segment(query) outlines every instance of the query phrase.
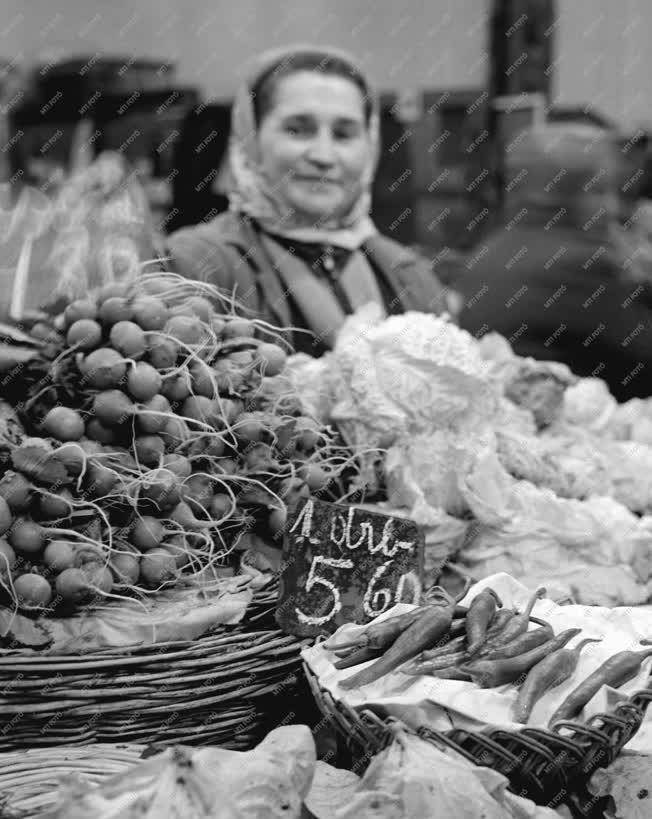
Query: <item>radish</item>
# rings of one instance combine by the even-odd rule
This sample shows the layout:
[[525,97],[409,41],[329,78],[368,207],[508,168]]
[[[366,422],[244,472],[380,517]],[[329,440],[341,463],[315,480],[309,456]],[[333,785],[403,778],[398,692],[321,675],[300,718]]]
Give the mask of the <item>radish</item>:
[[64,309],[64,319],[67,327],[69,327],[77,321],[83,319],[95,319],[97,315],[97,309],[95,303],[89,300],[78,300],[73,302]]
[[178,477],[185,478],[190,476],[192,472],[192,466],[189,460],[184,456],[177,454],[168,454],[163,457],[162,466],[173,473]]
[[195,474],[183,481],[181,492],[183,499],[187,501],[193,501],[200,505],[205,509],[208,510],[214,494],[213,484],[210,478],[206,475]]
[[81,446],[81,440],[78,444],[69,443],[63,445],[53,452],[52,457],[62,463],[70,475],[78,476],[82,472],[85,460],[84,452]]
[[64,602],[71,603],[77,603],[82,602],[90,596],[89,579],[80,568],[67,568],[60,573],[55,582],[55,587],[57,594]]
[[199,530],[205,528],[211,528],[212,522],[205,520],[200,520],[195,517],[191,508],[186,502],[182,501],[170,512],[170,519],[180,525],[183,530]]
[[6,578],[10,576],[17,563],[16,553],[8,542],[3,537],[0,541],[0,578]]
[[250,338],[255,336],[255,325],[249,320],[235,317],[227,321],[222,334],[225,339],[240,338]]
[[216,378],[211,367],[202,361],[195,361],[190,367],[191,382],[193,394],[212,398],[216,397],[217,392],[216,385]]
[[83,438],[79,441],[79,445],[82,449],[87,455],[91,455],[100,454],[104,452],[103,446],[97,441],[86,438]]
[[26,511],[29,507],[34,489],[31,483],[20,473],[8,470],[0,480],[0,497],[4,498],[13,513]]
[[167,509],[176,505],[181,499],[181,493],[178,478],[172,471],[162,468],[146,474],[140,487],[140,498],[151,503],[161,510]]
[[165,443],[167,448],[173,451],[190,437],[190,433],[187,424],[180,418],[172,417],[166,421],[164,428],[159,432]]
[[126,357],[133,360],[137,360],[143,357],[147,349],[147,343],[145,333],[138,324],[130,321],[120,321],[112,327],[109,338],[112,347]]
[[133,307],[134,319],[143,330],[149,331],[162,329],[165,325],[168,319],[169,312],[164,302],[160,299],[154,296],[140,296],[133,302]]
[[48,521],[66,518],[70,516],[72,512],[72,495],[68,489],[62,489],[57,494],[41,493],[38,498],[38,508],[39,516],[44,520]]
[[148,401],[142,404],[138,411],[137,418],[138,427],[144,434],[151,434],[162,433],[170,422],[176,420],[172,414],[169,418],[165,418],[165,414],[171,413],[171,408],[167,399],[162,395],[155,395]]
[[162,386],[163,380],[160,374],[151,364],[140,361],[130,369],[127,378],[127,388],[132,397],[137,401],[144,402],[149,401],[160,392]]
[[118,426],[128,421],[133,417],[136,407],[122,391],[116,389],[112,389],[98,393],[95,397],[93,403],[93,412],[98,420],[106,427]]
[[17,601],[19,606],[25,608],[44,608],[52,601],[52,590],[50,585],[44,577],[34,573],[27,573],[17,577],[14,581],[14,590],[18,599]]
[[212,497],[209,507],[210,514],[213,519],[220,520],[231,512],[234,507],[233,501],[229,495],[221,493],[217,493]]
[[57,573],[75,567],[75,549],[73,544],[63,540],[52,540],[46,547],[43,554],[43,564],[52,572]]
[[136,438],[133,443],[133,450],[138,462],[149,467],[158,467],[159,464],[165,452],[165,444],[162,438],[156,435],[143,435]]
[[98,418],[91,418],[86,425],[86,434],[93,442],[97,442],[101,444],[112,444],[116,442],[117,438],[116,431],[103,425]]
[[226,323],[222,318],[216,317],[210,321],[211,331],[219,338],[222,336]]
[[113,577],[110,569],[99,562],[97,561],[87,563],[81,567],[82,573],[88,578],[89,586],[91,586],[91,591],[100,594],[106,594],[110,593],[113,587]]
[[254,360],[254,353],[249,350],[236,350],[228,354],[227,359],[239,368],[246,368],[250,366]]
[[175,341],[159,333],[152,333],[148,339],[147,346],[149,363],[158,370],[163,370],[173,368],[176,364],[179,354],[179,348]]
[[329,474],[320,465],[313,463],[307,463],[299,469],[299,475],[305,482],[308,487],[311,491],[317,491],[324,488],[328,483],[330,479]]
[[158,588],[165,583],[174,579],[177,575],[177,569],[175,556],[163,548],[157,548],[145,554],[142,558],[140,564],[140,577],[143,583],[148,587],[153,589]]
[[77,441],[84,435],[84,422],[79,413],[72,409],[62,406],[56,406],[47,413],[43,421],[43,428],[46,433],[56,439],[63,442]]
[[278,465],[274,458],[273,450],[269,445],[262,443],[257,443],[249,446],[244,455],[244,464],[247,470],[252,470],[265,471],[277,469]]
[[16,520],[8,534],[8,539],[12,547],[18,552],[27,556],[33,556],[38,555],[42,552],[45,542],[45,533],[42,527],[38,524],[28,519],[22,518]]
[[237,462],[232,458],[220,458],[215,464],[222,474],[233,475],[237,474],[239,472],[239,468]]
[[185,305],[178,305],[171,308],[169,312],[169,319],[178,316],[182,316],[191,318],[195,320],[198,318],[192,309],[192,308],[184,304]]
[[101,287],[98,292],[98,302],[104,302],[112,298],[122,297],[121,298],[127,297],[130,285],[128,281],[114,281],[106,284]]
[[188,345],[199,345],[204,343],[207,336],[206,331],[201,322],[197,320],[196,316],[173,315],[168,321],[165,327],[165,332],[182,343]]
[[129,535],[130,543],[142,552],[147,551],[159,545],[165,536],[166,530],[162,522],[156,518],[151,516],[142,516],[135,521]]
[[296,441],[297,447],[304,452],[311,452],[318,446],[322,437],[317,428],[316,424],[310,422],[309,419],[304,419],[300,425],[299,432]]
[[264,343],[259,345],[256,351],[255,358],[257,365],[264,375],[273,376],[280,374],[285,368],[287,360],[287,355],[283,349],[277,345],[270,343]]
[[108,495],[115,487],[119,480],[118,475],[107,467],[100,464],[91,462],[88,465],[86,476],[86,489],[92,497],[98,498]]
[[78,350],[85,352],[90,351],[98,347],[102,339],[102,328],[94,319],[79,319],[69,327],[66,337],[66,342],[70,347],[74,347]]
[[274,536],[278,536],[284,531],[287,521],[287,509],[284,505],[282,508],[275,508],[271,510],[268,519],[268,525],[270,530]]
[[134,554],[121,552],[112,556],[109,566],[113,573],[114,578],[117,584],[131,587],[135,586],[138,580],[140,572],[140,559]]
[[183,368],[177,373],[171,376],[165,376],[161,389],[161,393],[172,402],[179,402],[183,401],[191,395],[192,389],[192,381],[190,372],[187,368]]
[[164,541],[160,549],[167,551],[174,557],[177,569],[181,569],[190,563],[191,557],[189,551],[189,547],[186,536],[182,534],[175,534]]
[[101,304],[98,314],[100,321],[106,325],[111,326],[123,321],[130,321],[133,316],[133,310],[127,298],[120,296],[114,296],[107,299]]
[[200,320],[208,323],[214,315],[213,306],[209,300],[202,296],[196,295],[186,299],[185,303]]
[[4,497],[0,497],[0,535],[4,535],[13,524],[13,517],[9,505]]
[[239,418],[234,430],[239,440],[246,444],[253,443],[261,441],[264,436],[267,429],[262,419],[261,415],[253,413],[244,413]]
[[106,389],[118,386],[126,374],[126,363],[118,352],[112,348],[102,347],[90,353],[80,362],[79,367],[81,373],[88,385],[96,389]]
[[183,403],[180,410],[180,415],[187,418],[215,427],[221,422],[222,418],[217,402],[204,396],[189,396]]

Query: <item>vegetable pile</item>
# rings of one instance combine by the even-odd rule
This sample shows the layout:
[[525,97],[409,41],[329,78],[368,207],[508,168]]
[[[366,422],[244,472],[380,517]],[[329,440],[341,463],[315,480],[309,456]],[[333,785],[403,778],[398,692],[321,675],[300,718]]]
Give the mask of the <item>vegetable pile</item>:
[[268,325],[217,310],[221,297],[215,288],[170,274],[144,274],[138,281],[106,285],[93,297],[71,302],[51,326],[41,323],[31,333],[47,342],[38,361],[19,370],[5,389],[27,434],[20,444],[8,445],[0,485],[0,585],[15,606],[29,610],[82,604],[92,597],[108,597],[135,592],[145,595],[183,577],[211,576],[236,562],[236,554],[261,544],[278,545],[289,503],[318,490],[336,499],[347,458],[327,430],[304,413],[300,400],[283,375],[287,354],[280,339]]
[[[582,633],[580,628],[566,629],[555,635],[549,623],[531,616],[535,602],[545,595],[543,587],[535,592],[522,612],[503,607],[497,594],[489,587],[475,597],[468,608],[461,606],[442,589],[435,588],[426,604],[407,612],[370,625],[353,641],[337,643],[337,634],[323,645],[338,658],[334,664],[338,671],[375,660],[338,684],[345,690],[368,685],[394,671],[411,676],[426,675],[434,678],[472,683],[484,689],[515,685],[519,690],[513,709],[514,721],[526,725],[534,707],[547,691],[571,679],[577,667],[580,655],[586,645],[601,641],[593,638],[580,639],[573,648],[566,648],[567,644]],[[652,654],[652,648],[639,651],[622,651],[610,657],[573,689],[549,719],[549,725],[576,718],[604,684],[617,689],[636,676],[644,660]],[[642,645],[649,645],[651,641],[641,640]],[[529,629],[531,621],[539,626]]]

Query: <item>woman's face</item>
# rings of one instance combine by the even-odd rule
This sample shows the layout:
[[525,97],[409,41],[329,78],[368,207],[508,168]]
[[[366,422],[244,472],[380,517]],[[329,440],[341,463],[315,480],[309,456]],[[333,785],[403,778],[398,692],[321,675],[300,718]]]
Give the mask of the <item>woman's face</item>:
[[299,71],[280,79],[274,91],[274,103],[261,122],[259,137],[262,173],[288,208],[311,224],[345,214],[360,193],[363,172],[368,163],[371,144],[365,120],[363,95],[355,84],[343,77],[308,71]]

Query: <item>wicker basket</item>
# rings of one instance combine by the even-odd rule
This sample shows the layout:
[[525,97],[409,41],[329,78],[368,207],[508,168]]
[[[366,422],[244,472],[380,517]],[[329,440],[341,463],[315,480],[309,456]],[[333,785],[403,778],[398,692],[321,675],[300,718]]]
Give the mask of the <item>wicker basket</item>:
[[34,817],[53,807],[56,802],[59,782],[63,777],[75,775],[92,785],[98,785],[106,779],[129,769],[140,761],[146,749],[145,745],[125,744],[105,744],[82,747],[61,747],[46,749],[33,749],[16,753],[0,753],[0,816],[19,817]]
[[251,749],[262,737],[268,717],[265,696],[293,690],[301,664],[300,652],[305,642],[279,632],[272,618],[277,585],[272,584],[256,595],[243,621],[236,626],[221,626],[191,641],[106,649],[80,655],[51,655],[25,650],[0,651],[0,729],[3,751],[57,745],[85,745],[98,742],[109,743],[212,744],[239,750]]
[[[652,677],[649,687],[635,693],[625,701],[619,703],[611,713],[595,715],[585,723],[573,722],[559,722],[553,731],[531,728],[513,732],[489,727],[481,731],[454,730],[442,732],[423,727],[416,732],[424,739],[453,749],[475,764],[491,768],[506,776],[513,791],[541,805],[559,806],[566,803],[577,817],[598,816],[596,802],[586,791],[586,786],[594,771],[611,764],[639,729],[652,696]],[[386,747],[393,737],[392,726],[396,721],[369,708],[355,709],[340,700],[336,700],[321,685],[309,666],[304,662],[304,671],[317,704],[324,717],[330,721],[352,758],[351,765],[360,772],[372,757]]]

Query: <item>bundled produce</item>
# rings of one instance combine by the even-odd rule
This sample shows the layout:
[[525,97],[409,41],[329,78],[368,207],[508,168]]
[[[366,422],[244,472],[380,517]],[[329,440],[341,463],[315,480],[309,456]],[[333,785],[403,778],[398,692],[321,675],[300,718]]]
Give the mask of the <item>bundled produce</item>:
[[20,443],[9,445],[0,484],[0,584],[13,603],[24,610],[81,604],[93,596],[107,597],[135,592],[145,594],[184,577],[210,576],[233,563],[233,555],[264,542],[273,545],[284,527],[288,506],[300,497],[318,490],[337,500],[348,453],[336,447],[330,431],[305,414],[300,400],[283,375],[287,354],[279,337],[265,324],[218,311],[221,297],[214,287],[159,273],[103,287],[97,295],[70,303],[52,328],[42,324],[32,331],[49,335],[48,351],[6,383],[6,397],[14,403],[26,434]]
[[316,760],[316,752],[312,734],[306,726],[285,726],[273,730],[253,751],[241,752],[208,747],[195,750],[180,746],[165,751],[122,773],[108,779],[97,788],[80,782],[71,784],[61,790],[59,804],[45,815],[51,819],[85,819],[91,816],[101,819],[164,819],[216,819],[221,816],[230,819],[270,819],[276,818],[299,819],[304,801],[312,783]]

